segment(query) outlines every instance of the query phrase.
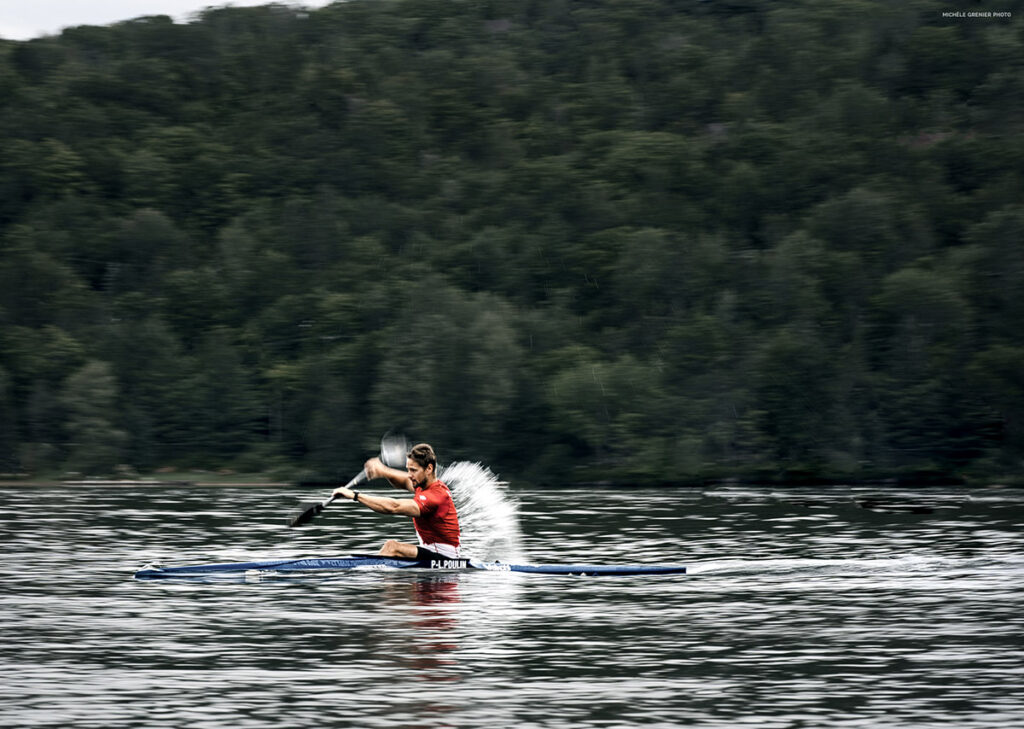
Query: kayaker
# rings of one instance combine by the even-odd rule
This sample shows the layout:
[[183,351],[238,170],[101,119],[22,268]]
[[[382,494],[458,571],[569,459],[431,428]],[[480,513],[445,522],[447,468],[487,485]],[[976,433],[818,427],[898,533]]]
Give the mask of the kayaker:
[[368,478],[384,478],[397,488],[403,488],[415,494],[411,499],[397,499],[369,495],[344,487],[334,490],[335,495],[353,500],[379,513],[412,517],[419,545],[388,539],[378,554],[386,556],[422,559],[459,558],[460,530],[456,508],[447,485],[437,478],[437,458],[430,444],[422,443],[411,448],[407,455],[405,471],[385,466],[378,457],[367,460],[365,467]]

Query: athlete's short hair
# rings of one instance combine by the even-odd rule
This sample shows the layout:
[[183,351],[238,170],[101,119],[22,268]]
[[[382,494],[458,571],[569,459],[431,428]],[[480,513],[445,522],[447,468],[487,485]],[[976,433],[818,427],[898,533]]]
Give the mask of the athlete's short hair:
[[407,456],[425,469],[430,465],[433,465],[436,472],[437,461],[435,453],[432,447],[428,444],[424,443],[420,443],[412,447]]

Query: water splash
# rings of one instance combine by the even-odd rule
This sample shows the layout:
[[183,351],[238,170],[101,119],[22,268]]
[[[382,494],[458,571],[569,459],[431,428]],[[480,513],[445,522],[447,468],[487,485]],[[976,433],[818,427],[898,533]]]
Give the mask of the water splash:
[[507,483],[499,480],[495,474],[479,463],[469,462],[456,462],[439,469],[438,477],[450,487],[458,511],[461,530],[461,546],[463,554],[482,560],[496,560],[506,562],[520,562],[524,560],[518,510],[518,503],[508,492]]

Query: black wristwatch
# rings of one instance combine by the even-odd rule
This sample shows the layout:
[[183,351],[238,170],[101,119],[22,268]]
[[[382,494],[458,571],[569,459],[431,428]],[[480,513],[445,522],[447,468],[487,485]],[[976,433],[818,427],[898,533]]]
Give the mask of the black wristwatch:
[[353,491],[352,501],[358,502],[360,492],[356,491]]

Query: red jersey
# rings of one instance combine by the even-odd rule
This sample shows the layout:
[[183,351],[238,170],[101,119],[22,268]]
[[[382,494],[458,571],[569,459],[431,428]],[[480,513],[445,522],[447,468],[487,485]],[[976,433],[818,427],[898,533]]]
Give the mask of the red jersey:
[[415,490],[414,499],[420,510],[420,516],[412,519],[421,543],[426,544],[442,543],[458,547],[460,543],[460,528],[457,514],[451,494],[446,484],[438,480],[427,486],[419,487]]

